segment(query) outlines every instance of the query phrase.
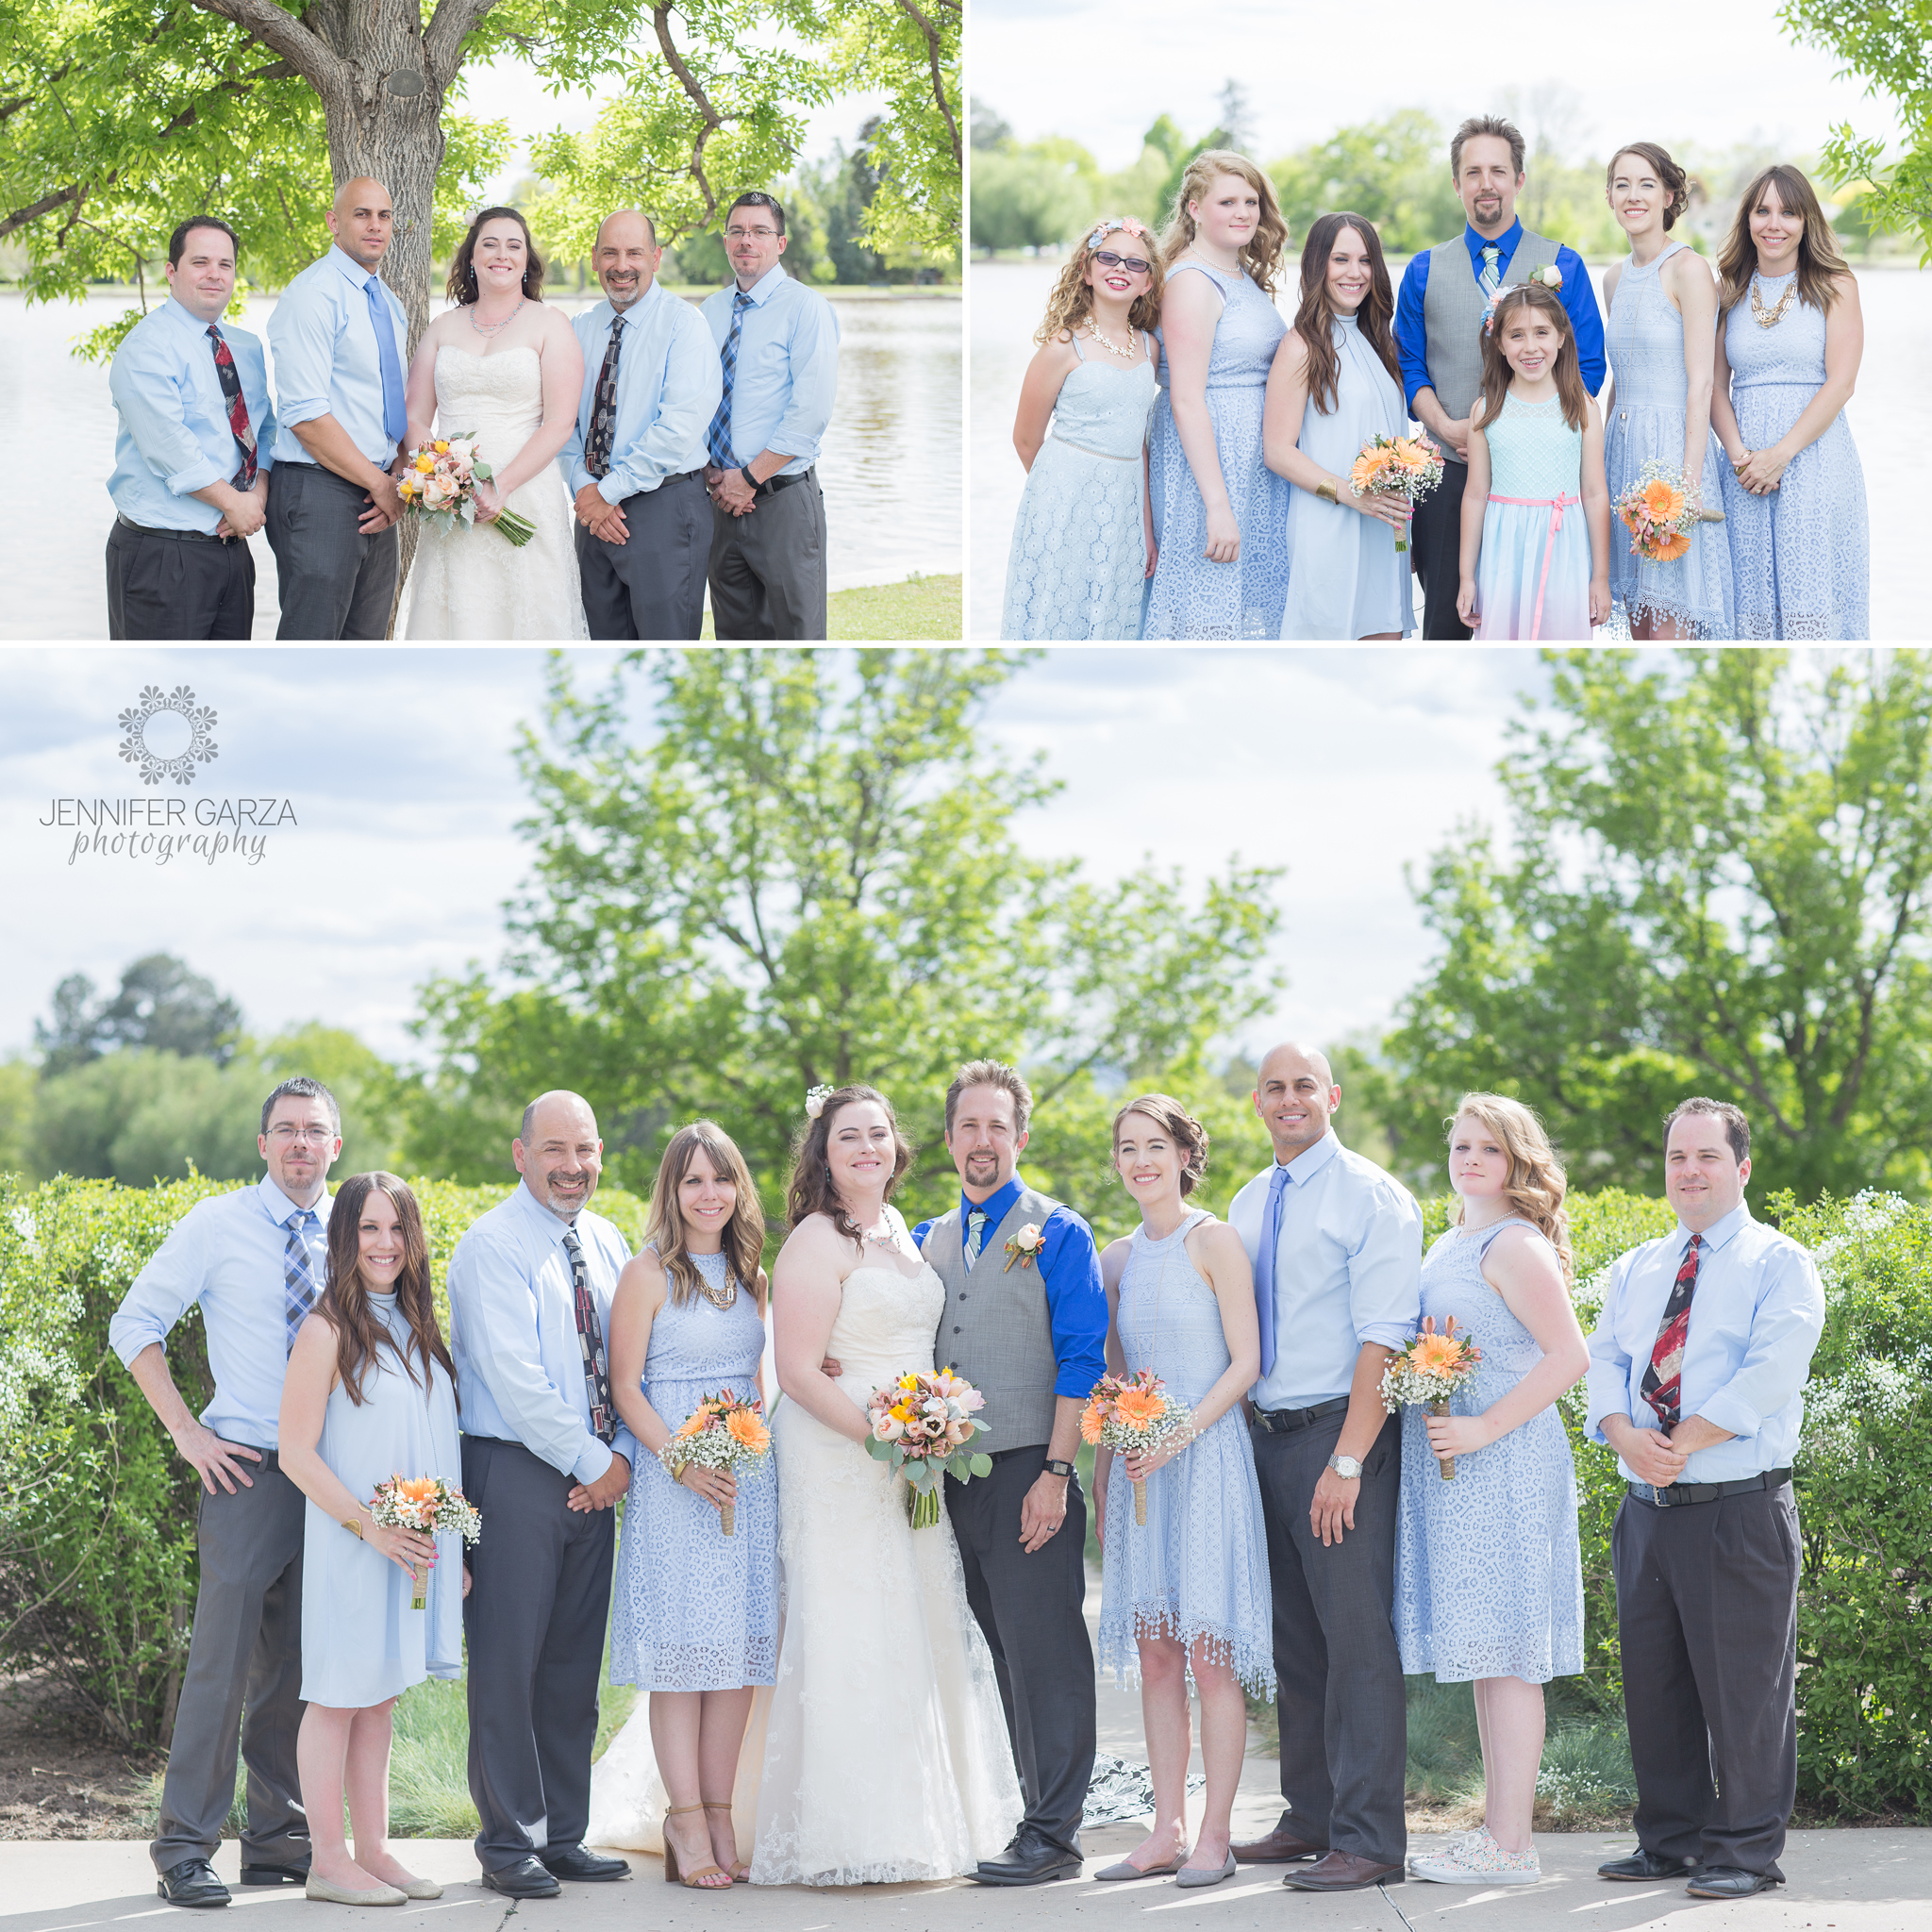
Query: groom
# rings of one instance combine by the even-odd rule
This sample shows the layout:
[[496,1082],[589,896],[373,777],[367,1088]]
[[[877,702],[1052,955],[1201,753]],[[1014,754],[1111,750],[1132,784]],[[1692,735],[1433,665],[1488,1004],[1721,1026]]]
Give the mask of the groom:
[[1096,1248],[1089,1225],[1071,1209],[1022,1184],[1015,1168],[1028,1138],[1031,1091],[1016,1069],[986,1058],[963,1066],[947,1091],[945,1141],[962,1183],[959,1207],[915,1229],[915,1240],[947,1291],[935,1354],[986,1394],[986,1431],[973,1446],[992,1456],[992,1474],[965,1484],[947,1478],[947,1503],[964,1570],[967,1595],[992,1656],[1027,1810],[1003,1855],[981,1862],[975,1875],[984,1884],[1028,1885],[1081,1873],[1078,1836],[1096,1743],[1095,1667],[1084,1616],[1086,1507],[1073,1466],[1082,1404],[1104,1372],[1107,1308]]

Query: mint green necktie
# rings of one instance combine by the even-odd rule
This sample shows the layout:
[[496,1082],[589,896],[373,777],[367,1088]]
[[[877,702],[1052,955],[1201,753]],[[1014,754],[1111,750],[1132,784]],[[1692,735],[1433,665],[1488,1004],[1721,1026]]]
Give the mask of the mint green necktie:
[[984,1210],[975,1208],[970,1212],[968,1219],[968,1229],[964,1248],[965,1262],[969,1269],[974,1264],[981,1251],[989,1216]]

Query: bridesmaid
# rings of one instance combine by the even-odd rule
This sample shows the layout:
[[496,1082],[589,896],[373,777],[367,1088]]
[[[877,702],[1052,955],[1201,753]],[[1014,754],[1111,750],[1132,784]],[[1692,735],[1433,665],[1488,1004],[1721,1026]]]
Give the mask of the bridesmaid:
[[1738,639],[1841,641],[1869,637],[1869,541],[1863,473],[1842,408],[1852,395],[1862,352],[1863,327],[1857,288],[1804,174],[1780,163],[1763,170],[1745,192],[1720,257],[1724,323],[1717,345],[1712,421],[1729,461],[1722,475],[1736,588]]
[[1290,569],[1285,539],[1288,488],[1262,461],[1262,420],[1270,364],[1286,327],[1274,306],[1276,275],[1288,231],[1268,178],[1250,159],[1232,151],[1209,150],[1189,163],[1160,243],[1166,275],[1159,330],[1162,394],[1157,399],[1150,448],[1150,495],[1158,556],[1141,636],[1152,639],[1274,640],[1279,636]]
[[[696,1889],[725,1889],[749,1875],[738,1857],[731,1802],[755,1686],[774,1683],[776,1647],[776,1484],[770,1457],[743,1479],[687,1463],[675,1480],[657,1457],[705,1395],[725,1392],[764,1401],[761,1371],[768,1283],[759,1262],[764,1234],[763,1210],[741,1153],[718,1126],[701,1119],[674,1134],[654,1181],[643,1250],[624,1268],[612,1297],[610,1382],[618,1410],[645,1451],[633,1470],[617,1567],[611,1641],[610,1679],[648,1689],[650,1739],[670,1805],[664,1821],[665,1877]],[[724,1537],[719,1515],[726,1501],[735,1504],[734,1534]]]
[[[1483,1827],[1409,1858],[1411,1875],[1448,1884],[1535,1884],[1541,1875],[1530,1831],[1544,1736],[1544,1682],[1583,1671],[1583,1605],[1574,1471],[1567,1430],[1555,1403],[1587,1372],[1588,1354],[1570,1298],[1571,1264],[1563,1174],[1538,1118],[1516,1100],[1474,1092],[1463,1097],[1449,1130],[1449,1179],[1459,1200],[1457,1223],[1433,1244],[1423,1265],[1423,1318],[1470,1333],[1482,1352],[1481,1368],[1441,1419],[1406,1407],[1397,1532],[1394,1626],[1406,1674],[1433,1672],[1439,1683],[1473,1682],[1484,1761],[1486,1802]],[[1441,1480],[1437,1457],[1457,1457],[1455,1480]]]
[[[1240,1400],[1259,1375],[1259,1329],[1250,1265],[1241,1240],[1227,1224],[1185,1203],[1207,1168],[1208,1132],[1172,1097],[1151,1093],[1122,1108],[1113,1123],[1114,1165],[1141,1211],[1141,1226],[1105,1249],[1101,1264],[1109,1305],[1108,1366],[1116,1374],[1152,1368],[1194,1415],[1192,1435],[1145,1456],[1096,1451],[1095,1487],[1104,1556],[1099,1657],[1124,1679],[1138,1673],[1156,1804],[1154,1829],[1126,1859],[1096,1874],[1104,1881],[1173,1874],[1181,1887],[1209,1887],[1235,1874],[1229,1818],[1246,1745],[1245,1690],[1274,1697],[1273,1608],[1259,1491]],[[1201,1751],[1208,1779],[1201,1833],[1190,1857],[1187,1844],[1186,1776],[1191,1746],[1188,1683],[1191,1673],[1201,1705]],[[1134,1522],[1132,1488],[1145,1479],[1147,1523]]]
[[1711,419],[1717,296],[1709,267],[1685,242],[1669,240],[1669,231],[1689,206],[1689,177],[1659,144],[1638,142],[1616,153],[1607,170],[1607,202],[1630,241],[1630,257],[1606,272],[1607,349],[1612,369],[1612,387],[1604,396],[1607,488],[1612,505],[1636,482],[1647,459],[1681,470],[1688,483],[1704,494],[1707,518],[1690,530],[1689,551],[1670,562],[1645,563],[1632,553],[1628,534],[1612,514],[1610,586],[1617,617],[1635,640],[1728,639],[1734,635],[1735,609],[1729,545],[1720,523],[1724,464]]
[[1012,441],[1028,474],[1011,545],[1001,636],[1008,640],[1131,641],[1139,637],[1145,581],[1154,572],[1156,553],[1146,489],[1146,432],[1157,391],[1153,329],[1159,312],[1162,272],[1154,240],[1142,225],[1129,218],[1102,218],[1082,241],[1055,286],[1023,386]]
[[[313,1847],[307,1897],[340,1904],[390,1907],[441,1896],[441,1886],[413,1876],[386,1848],[392,1709],[398,1695],[428,1675],[455,1679],[462,1674],[461,1597],[469,1587],[458,1539],[379,1527],[365,1499],[392,1474],[462,1481],[454,1374],[433,1304],[427,1244],[417,1201],[402,1180],[378,1171],[351,1177],[339,1188],[330,1208],[325,1286],[291,1349],[279,1419],[280,1467],[307,1497],[302,1591],[303,1714],[296,1745],[302,1794]],[[428,1572],[425,1609],[410,1607],[415,1572]],[[345,1796],[356,1842],[352,1858],[341,1827]]]
[[1322,216],[1310,227],[1300,260],[1301,301],[1292,325],[1275,352],[1266,391],[1264,448],[1268,467],[1290,483],[1285,541],[1291,566],[1281,634],[1283,640],[1395,640],[1413,633],[1410,553],[1395,547],[1407,534],[1410,506],[1398,494],[1353,495],[1347,480],[1355,458],[1371,437],[1405,435],[1408,421],[1392,332],[1393,291],[1374,226],[1362,217],[1344,211]]

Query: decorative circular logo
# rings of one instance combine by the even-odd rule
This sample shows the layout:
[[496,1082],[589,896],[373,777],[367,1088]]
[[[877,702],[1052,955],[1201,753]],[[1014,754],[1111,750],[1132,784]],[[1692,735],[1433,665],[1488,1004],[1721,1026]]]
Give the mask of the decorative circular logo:
[[[213,708],[196,706],[192,691],[184,685],[165,693],[157,686],[144,687],[136,705],[121,712],[118,723],[125,734],[118,751],[121,757],[138,767],[142,783],[156,786],[165,777],[183,787],[192,784],[197,763],[211,762],[219,754],[210,735],[217,720]],[[154,742],[150,743],[150,726],[154,726]],[[187,742],[181,742],[184,725]]]

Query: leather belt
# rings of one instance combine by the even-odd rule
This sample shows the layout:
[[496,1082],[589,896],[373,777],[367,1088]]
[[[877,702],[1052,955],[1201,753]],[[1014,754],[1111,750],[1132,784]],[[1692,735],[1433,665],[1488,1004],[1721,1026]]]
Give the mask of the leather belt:
[[758,494],[772,494],[815,476],[815,468],[808,468],[806,472],[787,474],[776,474],[758,484],[756,488]]
[[166,539],[212,542],[228,541],[215,537],[214,533],[189,529],[142,525],[117,510],[116,519],[120,526],[141,534],[156,536]]
[[1254,1424],[1270,1433],[1291,1433],[1309,1427],[1320,1422],[1345,1414],[1351,1399],[1342,1395],[1304,1408],[1270,1411],[1257,1407],[1251,1411]]
[[1790,1481],[1792,1474],[1790,1466],[1763,1472],[1749,1478],[1713,1484],[1684,1484],[1663,1487],[1628,1481],[1626,1487],[1631,1497],[1659,1507],[1672,1507],[1709,1503],[1731,1495],[1774,1489]]

